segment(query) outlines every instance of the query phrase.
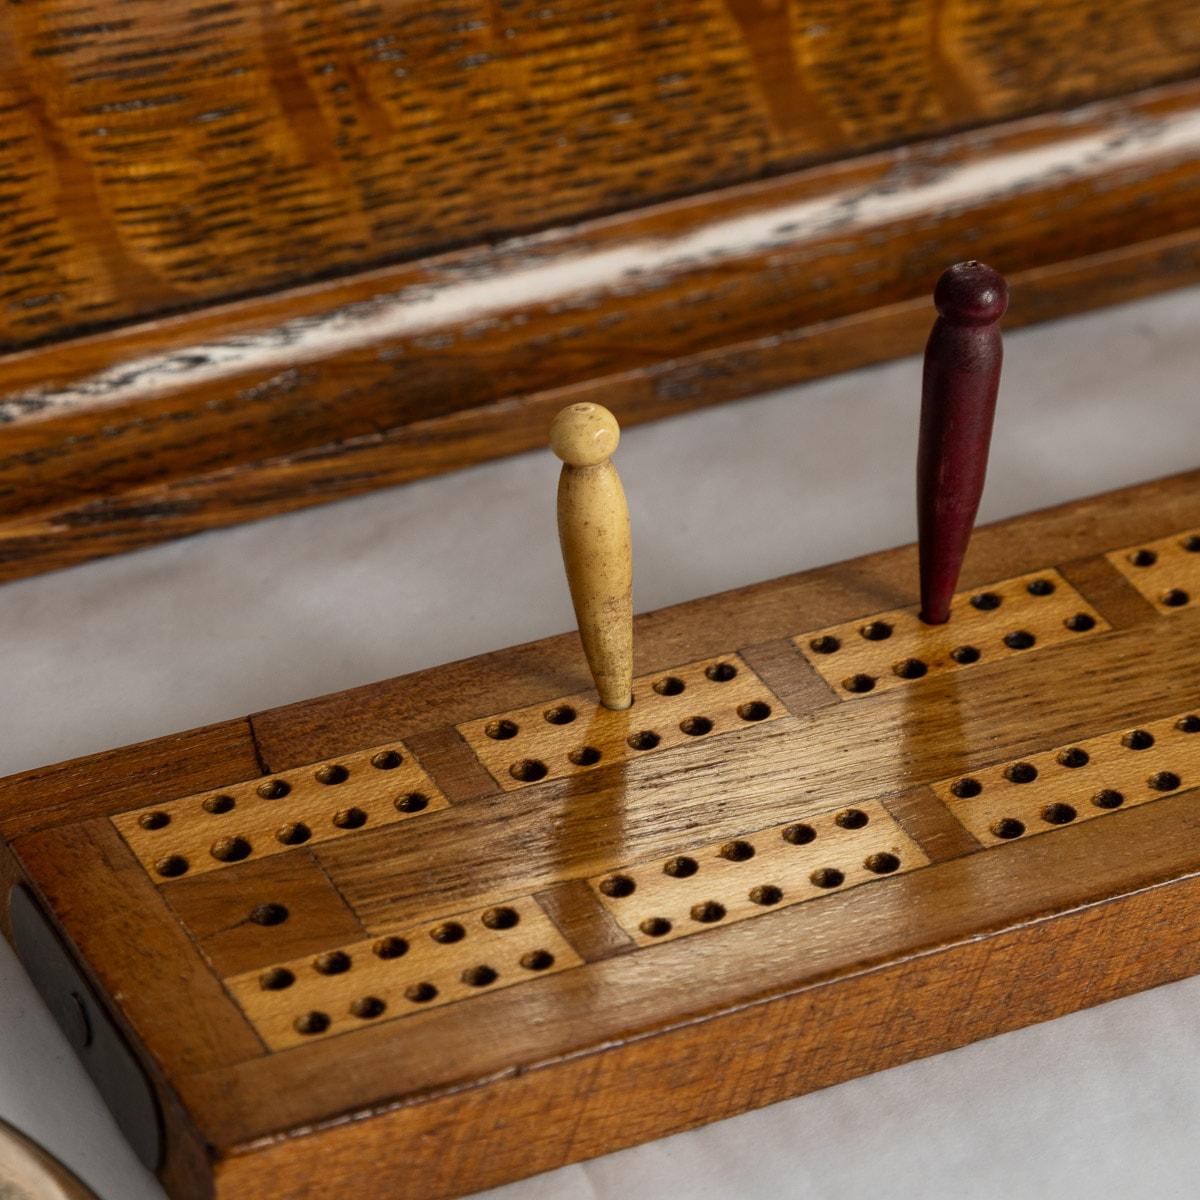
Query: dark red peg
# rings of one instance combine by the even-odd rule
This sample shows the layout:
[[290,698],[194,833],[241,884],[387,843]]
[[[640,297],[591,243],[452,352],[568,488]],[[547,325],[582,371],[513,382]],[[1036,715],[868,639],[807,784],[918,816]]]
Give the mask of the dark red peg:
[[1008,305],[1007,285],[1001,275],[981,262],[969,261],[948,268],[939,278],[933,296],[938,313],[925,352],[917,473],[921,608],[922,619],[931,624],[945,623],[975,521],[984,483],[1002,362],[1002,340],[998,323]]

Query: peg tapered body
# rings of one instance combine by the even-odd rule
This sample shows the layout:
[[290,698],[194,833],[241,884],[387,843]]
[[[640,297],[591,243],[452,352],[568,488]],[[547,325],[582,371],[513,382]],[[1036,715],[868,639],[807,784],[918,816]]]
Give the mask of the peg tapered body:
[[609,458],[619,442],[619,426],[610,412],[597,404],[580,403],[561,411],[551,429],[551,447],[564,464],[558,488],[558,529],[567,576],[583,648],[603,706],[623,710],[632,704],[632,553],[628,509],[621,481]]
[[921,608],[922,619],[932,625],[946,622],[982,495],[1002,363],[1002,341],[998,323],[1008,305],[1007,289],[1003,276],[981,263],[972,261],[955,265],[941,275],[933,295],[938,312],[925,352],[917,473]]

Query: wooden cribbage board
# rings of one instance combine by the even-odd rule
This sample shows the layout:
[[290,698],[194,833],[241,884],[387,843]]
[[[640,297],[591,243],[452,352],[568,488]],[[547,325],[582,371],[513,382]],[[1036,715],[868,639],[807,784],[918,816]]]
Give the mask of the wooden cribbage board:
[[154,1092],[160,1115],[124,1117],[175,1198],[450,1197],[613,1150],[1197,972],[1200,947],[1191,935],[1200,900],[1200,472],[1018,518],[977,531],[950,625],[929,631],[914,619],[915,551],[907,547],[639,617],[634,707],[622,715],[597,709],[573,634],[12,778],[0,784],[0,872],[6,886],[47,913],[86,982],[41,985],[88,1058],[87,1031],[111,1021]]

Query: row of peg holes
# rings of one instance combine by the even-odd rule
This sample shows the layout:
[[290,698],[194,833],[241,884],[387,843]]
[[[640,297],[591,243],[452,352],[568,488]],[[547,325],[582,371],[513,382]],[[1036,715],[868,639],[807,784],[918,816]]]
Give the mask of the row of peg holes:
[[[1079,812],[1071,805],[1057,801],[1043,809],[1040,815],[1042,821],[1054,827],[1069,824],[1077,818]],[[1005,768],[1004,779],[1014,785],[1026,785],[1039,779],[1039,769],[1029,762],[1016,762]],[[996,837],[1009,840],[1022,836],[1026,831],[1025,823],[1016,818],[1004,817],[993,823],[990,830]],[[1149,777],[1146,782],[1152,790],[1163,793],[1178,790],[1182,785],[1182,778],[1173,771],[1159,771]],[[1136,729],[1122,736],[1121,745],[1132,751],[1146,751],[1156,744],[1155,736],[1146,730]],[[1076,770],[1089,765],[1090,757],[1082,748],[1072,747],[1059,752],[1056,760],[1058,765],[1069,770]],[[982,783],[974,777],[966,776],[952,783],[950,791],[957,799],[974,799],[984,791]],[[1091,797],[1092,805],[1107,812],[1123,806],[1125,797],[1119,790],[1104,788]],[[1200,733],[1200,715],[1189,714],[1176,721],[1175,729],[1184,734]]]
[[[597,887],[606,897],[622,900],[635,893],[637,882],[628,875],[617,873],[602,880]],[[700,861],[689,855],[677,855],[663,864],[663,873],[672,878],[686,879],[695,876],[701,869]],[[698,924],[715,924],[727,915],[726,907],[716,900],[707,900],[691,906],[689,916]],[[733,862],[744,862],[753,858],[757,852],[752,842],[744,839],[733,839],[718,848],[717,856]],[[784,898],[784,891],[774,884],[760,884],[749,890],[748,897],[752,903],[765,907],[776,905]],[[864,862],[866,869],[877,875],[891,874],[900,867],[900,859],[891,852],[870,854]],[[787,826],[781,832],[782,839],[792,845],[808,845],[818,836],[813,827],[803,822]],[[834,867],[822,867],[813,871],[809,878],[814,886],[824,889],[838,888],[845,880],[844,872]],[[869,816],[860,809],[846,809],[835,815],[835,822],[839,827],[852,830],[861,829],[869,823]],[[642,934],[659,938],[671,932],[673,922],[663,917],[650,917],[639,924]]]
[[[332,951],[318,956],[312,963],[313,970],[323,976],[341,975],[353,969],[353,958],[344,951]],[[508,930],[516,927],[521,919],[517,910],[503,905],[486,911],[479,917],[482,924],[491,930]],[[293,1026],[302,1036],[324,1033],[332,1023],[330,1014],[311,1010],[297,1018]],[[371,950],[377,958],[389,961],[403,957],[411,949],[408,940],[392,935],[378,941]],[[483,989],[500,980],[500,973],[489,965],[480,964],[465,969],[460,977],[468,986]],[[468,936],[468,929],[458,921],[445,921],[428,931],[430,938],[440,944],[456,944]],[[349,1010],[352,1016],[365,1020],[377,1018],[387,1010],[387,1003],[379,997],[365,996],[352,1001]],[[259,979],[261,989],[268,991],[286,990],[296,982],[295,974],[289,968],[275,967],[263,974]],[[547,950],[537,949],[525,953],[518,962],[523,970],[535,973],[545,971],[554,965],[554,956]],[[432,982],[422,981],[407,986],[404,995],[411,1004],[428,1004],[438,996],[438,989]]]
[[[1138,568],[1146,568],[1156,564],[1159,556],[1157,552],[1147,548],[1141,548],[1130,553],[1127,557],[1128,563]],[[1190,603],[1191,597],[1185,589],[1171,588],[1160,595],[1159,600],[1166,607],[1184,607]],[[1192,534],[1179,543],[1180,548],[1190,553],[1200,553],[1200,535]]]

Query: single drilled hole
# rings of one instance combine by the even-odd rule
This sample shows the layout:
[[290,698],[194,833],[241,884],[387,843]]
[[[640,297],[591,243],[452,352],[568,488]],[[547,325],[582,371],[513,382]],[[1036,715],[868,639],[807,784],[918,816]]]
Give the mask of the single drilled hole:
[[880,641],[888,639],[893,634],[893,626],[885,621],[877,620],[868,623],[859,629],[860,635],[865,639],[873,641]]
[[1186,606],[1190,600],[1190,594],[1183,589],[1175,588],[1170,589],[1161,596],[1161,603],[1165,606],[1174,608]]
[[1044,578],[1040,578],[1031,581],[1027,586],[1027,590],[1030,595],[1040,597],[1052,594],[1055,590],[1055,585],[1052,580]]
[[169,826],[171,818],[166,812],[156,811],[142,814],[138,820],[139,826],[145,830],[157,830]]
[[534,759],[524,759],[513,763],[509,769],[510,775],[515,779],[522,782],[534,782],[544,778],[547,773],[548,769],[544,762]]
[[978,610],[983,611],[991,611],[1000,607],[1002,603],[1002,597],[996,593],[992,592],[982,592],[972,596],[970,600],[971,605]]
[[771,715],[771,709],[769,705],[761,701],[752,701],[740,705],[737,709],[738,717],[747,722],[755,722],[762,721]]
[[713,725],[712,721],[706,717],[700,716],[694,716],[684,719],[679,726],[680,730],[690,736],[701,736],[711,732]]
[[576,710],[568,704],[554,706],[546,710],[543,715],[546,722],[555,725],[565,725],[574,721],[577,716]]
[[673,878],[687,878],[696,874],[700,866],[695,859],[688,856],[677,856],[668,860],[664,865],[663,869],[664,873]]
[[340,829],[357,829],[362,827],[368,820],[367,812],[357,807],[351,807],[337,812],[332,819],[334,826]]
[[1178,731],[1189,734],[1200,732],[1200,716],[1193,714],[1189,714],[1180,718],[1176,723],[1175,727]]
[[630,876],[616,874],[603,879],[598,886],[602,894],[611,898],[623,898],[633,894],[636,888],[636,883]]
[[861,694],[869,692],[875,688],[876,678],[864,673],[858,673],[843,681],[842,685],[844,689],[852,693]]
[[955,648],[951,653],[952,660],[961,665],[967,665],[972,664],[978,661],[980,657],[980,653],[979,649],[971,645],[964,645]]
[[1096,621],[1090,614],[1081,612],[1068,617],[1064,621],[1064,625],[1069,631],[1076,632],[1086,632],[1091,630],[1096,626]]
[[381,998],[373,996],[365,996],[353,1001],[350,1007],[352,1015],[360,1019],[373,1019],[383,1014],[386,1008],[386,1004]]
[[817,869],[810,874],[810,881],[817,887],[828,889],[840,886],[844,881],[844,874],[839,869],[826,867]]
[[655,681],[652,685],[653,689],[657,694],[665,696],[673,696],[682,693],[685,689],[685,684],[683,680],[674,676],[666,676]]
[[690,913],[692,919],[700,923],[716,923],[725,917],[726,911],[723,905],[716,901],[708,900],[695,905],[691,908]]
[[284,905],[273,903],[266,903],[254,907],[249,914],[250,921],[260,926],[269,927],[280,925],[288,919],[289,911]]
[[498,973],[488,965],[479,965],[464,970],[461,977],[463,982],[473,987],[487,987],[498,979]]
[[482,914],[481,919],[484,926],[493,930],[505,930],[513,928],[519,923],[520,917],[516,909],[506,906],[498,906],[487,910]]
[[242,861],[251,854],[251,845],[246,839],[239,837],[220,839],[213,843],[210,849],[211,856],[219,861],[227,863]]
[[733,664],[726,662],[721,662],[710,665],[705,671],[706,678],[714,682],[727,682],[733,679],[737,674],[737,669]]
[[319,768],[315,773],[316,780],[322,784],[329,786],[344,783],[349,777],[349,770],[341,764],[328,764]]
[[895,872],[900,867],[900,859],[895,854],[887,852],[880,852],[868,856],[864,861],[864,866],[874,874],[889,874]]
[[859,829],[865,827],[869,821],[868,814],[856,808],[851,808],[838,812],[835,817],[835,823],[840,827],[846,829]]
[[373,953],[382,960],[389,960],[401,957],[406,954],[409,948],[408,942],[403,938],[398,936],[392,936],[381,939],[373,946]]
[[438,994],[437,989],[432,983],[422,982],[408,986],[405,991],[406,999],[416,1003],[426,1003],[433,1000]]
[[1007,840],[1018,838],[1025,832],[1025,826],[1021,821],[1007,817],[999,820],[991,826],[991,831],[996,837]]
[[601,753],[598,748],[591,746],[583,746],[569,752],[568,758],[571,763],[577,766],[589,766],[598,763],[601,758]]
[[285,968],[277,967],[264,972],[259,979],[260,986],[263,990],[276,991],[287,989],[295,982],[295,976],[293,972]]
[[180,876],[186,873],[189,868],[188,860],[181,855],[170,855],[158,860],[155,864],[155,869],[158,874],[164,877],[171,878]]
[[319,1011],[311,1011],[295,1019],[294,1027],[297,1032],[303,1035],[315,1035],[325,1032],[330,1026],[331,1020],[327,1014]]
[[233,797],[225,794],[220,794],[208,797],[202,801],[201,806],[205,812],[214,815],[222,815],[231,811],[235,806],[235,801]]
[[972,777],[964,777],[954,782],[950,789],[954,796],[961,799],[969,799],[979,795],[982,790],[982,784],[976,779]]
[[494,740],[507,740],[515,737],[518,732],[518,725],[510,719],[505,718],[491,721],[487,724],[484,731],[486,736]]
[[803,823],[797,823],[785,827],[782,832],[783,839],[792,845],[805,845],[810,843],[816,838],[816,832],[811,826]]
[[1145,750],[1153,746],[1155,741],[1154,736],[1148,731],[1141,729],[1136,729],[1125,734],[1122,738],[1122,745],[1129,749],[1139,751]]
[[659,735],[653,731],[643,730],[631,734],[626,741],[629,747],[636,750],[650,750],[656,747],[660,741]]
[[663,937],[672,930],[672,924],[668,919],[660,917],[652,917],[644,920],[639,924],[639,928],[644,935],[652,937]]
[[1191,534],[1180,543],[1182,550],[1193,553],[1200,552],[1200,535]]
[[311,829],[305,824],[301,822],[294,822],[283,825],[276,833],[276,838],[281,844],[292,846],[303,844],[311,838]]
[[1156,552],[1152,550],[1143,548],[1134,551],[1128,555],[1128,561],[1133,565],[1139,567],[1146,567],[1154,565],[1157,562],[1158,556]]
[[1011,782],[1019,784],[1028,784],[1038,779],[1038,770],[1033,764],[1026,762],[1018,762],[1007,767],[1004,772],[1004,777]]
[[1061,803],[1054,803],[1042,810],[1041,816],[1042,820],[1051,825],[1063,825],[1069,823],[1075,819],[1077,815],[1076,809],[1069,804]]
[[318,956],[313,963],[314,968],[320,975],[331,976],[343,974],[350,970],[352,964],[350,956],[342,951],[331,951]]
[[1089,754],[1081,748],[1073,747],[1064,750],[1058,755],[1057,760],[1059,764],[1067,768],[1074,769],[1080,768],[1088,764],[1090,760]]
[[371,760],[373,767],[382,770],[393,770],[400,766],[403,761],[401,754],[394,750],[385,750],[375,754]]
[[1120,792],[1113,789],[1104,789],[1092,797],[1092,804],[1099,808],[1109,810],[1120,807],[1124,802],[1125,796]]
[[454,921],[448,921],[435,926],[430,932],[431,939],[440,944],[454,944],[463,940],[466,935],[466,929],[461,923]]
[[910,680],[922,678],[927,674],[928,666],[924,661],[916,658],[909,658],[893,664],[893,672],[900,678]]
[[1180,776],[1174,772],[1163,771],[1154,774],[1147,781],[1149,786],[1156,791],[1171,791],[1177,789],[1181,784]]
[[810,648],[816,653],[825,655],[834,653],[841,648],[841,642],[838,638],[831,635],[824,635],[810,640]]
[[755,847],[749,842],[742,839],[735,839],[721,846],[718,852],[719,856],[729,861],[738,862],[746,861],[755,856]]
[[283,779],[272,779],[260,783],[256,789],[258,795],[265,799],[281,799],[291,792],[291,785]]
[[1005,645],[1009,648],[1015,650],[1023,650],[1032,647],[1036,641],[1035,635],[1026,630],[1016,630],[1005,635],[1003,639]]
[[762,906],[771,906],[779,903],[783,897],[783,890],[776,885],[767,884],[754,887],[749,893],[749,899],[755,904]]
[[399,811],[405,813],[416,813],[425,810],[429,804],[429,798],[421,792],[411,792],[400,795],[394,802],[394,807]]
[[551,967],[554,963],[554,957],[550,952],[543,949],[539,949],[525,953],[520,960],[520,964],[524,969],[534,971],[542,971]]

